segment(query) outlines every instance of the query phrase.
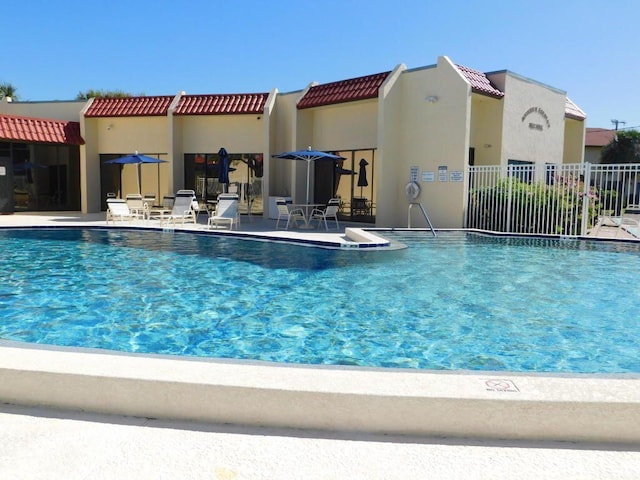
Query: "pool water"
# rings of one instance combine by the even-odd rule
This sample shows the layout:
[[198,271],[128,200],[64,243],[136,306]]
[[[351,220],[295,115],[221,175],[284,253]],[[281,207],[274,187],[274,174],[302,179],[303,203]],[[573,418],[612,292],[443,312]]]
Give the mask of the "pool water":
[[429,369],[540,372],[611,373],[640,372],[640,282],[640,249],[637,245],[537,239],[503,239],[463,233],[441,234],[435,238],[423,233],[383,233],[407,245],[407,249],[391,251],[340,251],[218,236],[171,232],[88,229],[0,230],[0,339],[53,345],[90,347],[131,352],[298,363]]

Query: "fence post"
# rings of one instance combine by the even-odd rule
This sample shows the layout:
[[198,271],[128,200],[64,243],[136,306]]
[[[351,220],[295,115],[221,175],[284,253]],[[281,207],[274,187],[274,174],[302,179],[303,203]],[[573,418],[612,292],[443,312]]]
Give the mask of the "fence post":
[[591,178],[591,165],[588,161],[583,164],[583,174],[584,178],[583,183],[583,192],[582,215],[581,229],[580,236],[586,236],[588,227],[589,215],[589,209],[591,201],[589,194],[590,190]]
[[507,173],[508,189],[507,198],[506,221],[506,233],[511,233],[511,219],[512,197],[512,170],[513,166],[507,164]]

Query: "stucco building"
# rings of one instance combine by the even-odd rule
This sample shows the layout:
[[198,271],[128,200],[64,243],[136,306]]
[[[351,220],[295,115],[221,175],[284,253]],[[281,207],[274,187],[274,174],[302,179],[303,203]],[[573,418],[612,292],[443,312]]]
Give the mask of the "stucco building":
[[[555,164],[583,162],[586,114],[566,96],[566,92],[507,71],[484,73],[453,63],[448,57],[439,57],[435,65],[411,69],[399,64],[393,70],[320,85],[313,83],[298,91],[282,93],[275,89],[258,93],[225,95],[179,93],[174,95],[117,99],[94,99],[84,102],[0,102],[0,170],[4,165],[5,195],[16,208],[38,210],[55,208],[51,200],[58,195],[56,209],[100,212],[108,192],[124,195],[138,190],[135,166],[104,165],[104,161],[137,151],[166,161],[141,167],[142,192],[154,193],[158,199],[183,187],[195,190],[202,203],[215,196],[221,187],[217,184],[217,153],[223,146],[231,155],[233,171],[230,179],[242,196],[244,210],[269,215],[269,198],[288,195],[298,202],[305,201],[307,163],[271,158],[275,153],[306,148],[334,152],[345,158],[338,164],[316,161],[311,170],[312,201],[321,203],[338,194],[344,203],[343,215],[355,221],[374,222],[377,226],[406,227],[408,203],[404,186],[413,179],[421,186],[420,201],[426,206],[435,227],[463,227],[468,165],[505,165],[511,163]],[[66,176],[62,186],[50,179],[53,173]],[[63,203],[54,187],[66,189]],[[19,203],[15,191],[23,193]]]

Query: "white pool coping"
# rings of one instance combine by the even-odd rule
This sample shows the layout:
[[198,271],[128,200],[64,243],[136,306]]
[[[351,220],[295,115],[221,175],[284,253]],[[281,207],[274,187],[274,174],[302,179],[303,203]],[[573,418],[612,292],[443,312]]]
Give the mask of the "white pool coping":
[[640,443],[640,382],[638,376],[579,376],[478,372],[442,372],[409,370],[298,366],[250,362],[226,361],[128,354],[84,349],[42,347],[0,341],[0,402],[22,405],[141,417],[221,423],[247,426],[466,438],[627,443]]

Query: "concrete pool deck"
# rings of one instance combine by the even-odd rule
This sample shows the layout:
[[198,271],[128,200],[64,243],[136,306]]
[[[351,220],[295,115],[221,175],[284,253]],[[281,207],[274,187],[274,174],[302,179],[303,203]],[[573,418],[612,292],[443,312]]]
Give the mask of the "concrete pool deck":
[[[636,377],[586,377],[467,373],[445,373],[338,368],[319,368],[247,363],[201,361],[49,348],[35,348],[5,344],[0,347],[0,455],[0,475],[11,478],[483,478],[633,478],[640,469],[640,380]],[[61,215],[0,216],[0,224],[31,225],[68,224],[105,225],[103,218]]]

